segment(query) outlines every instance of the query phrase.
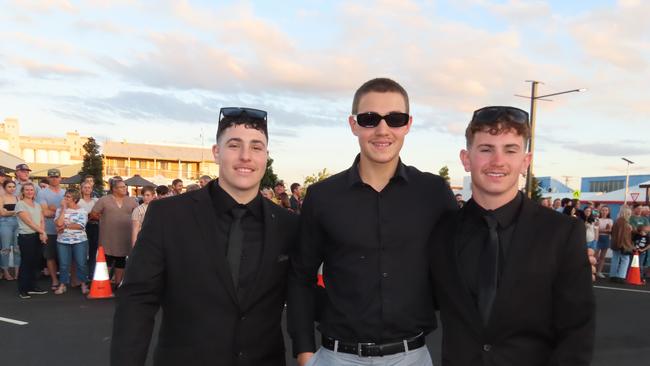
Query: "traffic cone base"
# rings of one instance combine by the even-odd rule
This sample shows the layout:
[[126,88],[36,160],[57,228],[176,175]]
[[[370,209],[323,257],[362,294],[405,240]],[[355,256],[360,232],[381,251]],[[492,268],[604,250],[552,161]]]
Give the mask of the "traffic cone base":
[[91,284],[90,292],[87,297],[89,299],[95,299],[110,298],[114,297],[111,286],[104,252],[104,248],[100,246],[97,253],[97,258],[93,280]]
[[632,285],[645,285],[641,279],[641,275],[639,265],[639,256],[636,250],[633,255],[632,263],[631,264],[625,282]]

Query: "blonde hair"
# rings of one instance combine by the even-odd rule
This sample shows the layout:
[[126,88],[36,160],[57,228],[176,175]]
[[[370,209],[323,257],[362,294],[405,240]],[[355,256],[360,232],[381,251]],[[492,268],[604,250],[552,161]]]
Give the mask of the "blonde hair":
[[30,186],[34,189],[35,195],[32,199],[35,199],[36,194],[35,185],[31,182],[26,182],[21,185],[20,195],[20,199],[23,200],[25,199],[24,192],[26,186]]
[[630,206],[622,206],[619,212],[618,217],[619,218],[623,218],[628,221],[632,214],[632,210],[628,207]]

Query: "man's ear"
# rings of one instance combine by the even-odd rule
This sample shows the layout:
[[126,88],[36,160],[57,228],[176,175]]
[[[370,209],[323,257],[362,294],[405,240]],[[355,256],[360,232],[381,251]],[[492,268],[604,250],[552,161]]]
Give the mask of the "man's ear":
[[218,165],[219,155],[219,146],[218,144],[214,144],[212,147],[212,151],[214,160]]
[[469,151],[463,148],[460,152],[459,156],[462,164],[466,172],[471,172],[471,162],[469,156]]
[[529,152],[525,154],[524,159],[524,164],[522,165],[522,169],[520,173],[525,176],[526,175],[532,159],[532,153]]
[[348,118],[349,125],[353,134],[353,135],[358,136],[356,130],[356,129],[358,125],[356,121],[354,116],[350,115]]

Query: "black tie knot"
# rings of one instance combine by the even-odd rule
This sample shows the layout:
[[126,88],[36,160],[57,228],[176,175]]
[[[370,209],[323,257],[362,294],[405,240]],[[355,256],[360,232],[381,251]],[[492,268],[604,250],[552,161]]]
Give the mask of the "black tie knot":
[[483,217],[487,225],[490,230],[495,230],[498,226],[498,222],[496,218],[493,215],[489,214],[484,216]]
[[238,221],[240,221],[247,211],[247,208],[244,206],[236,206],[231,209],[231,214],[234,219]]

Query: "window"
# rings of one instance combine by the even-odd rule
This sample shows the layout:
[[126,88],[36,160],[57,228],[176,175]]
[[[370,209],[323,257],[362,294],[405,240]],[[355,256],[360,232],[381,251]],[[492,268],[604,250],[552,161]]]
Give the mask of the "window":
[[625,180],[611,180],[609,181],[593,181],[589,183],[590,192],[609,192],[619,190],[625,187]]

